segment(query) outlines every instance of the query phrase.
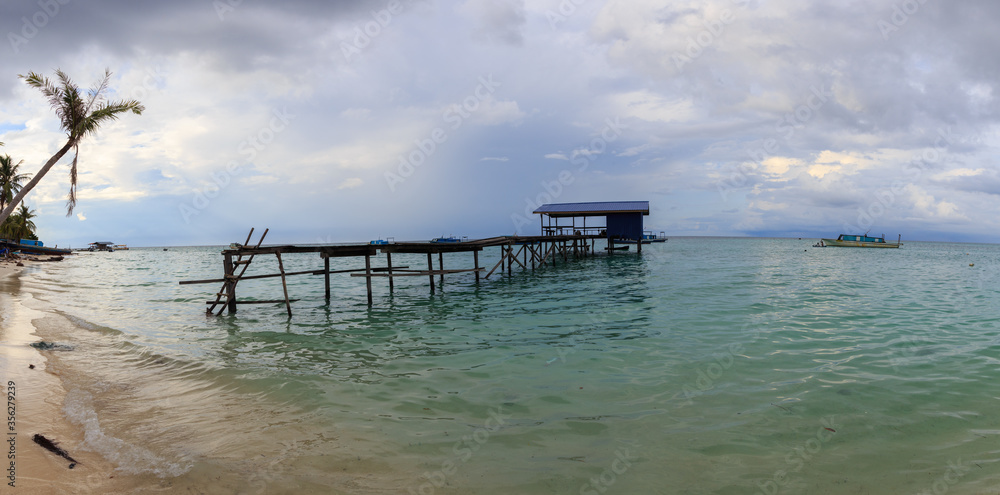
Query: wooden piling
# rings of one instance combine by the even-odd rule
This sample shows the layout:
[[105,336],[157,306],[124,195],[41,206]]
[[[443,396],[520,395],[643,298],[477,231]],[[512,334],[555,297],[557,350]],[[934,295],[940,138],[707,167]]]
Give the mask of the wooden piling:
[[[427,255],[428,271],[433,272],[432,254],[428,251]],[[433,274],[431,273],[429,276],[430,289],[432,295],[435,291]]]
[[[237,310],[235,285],[236,287],[235,270],[232,255],[226,255],[224,258],[225,288],[227,300],[227,307],[229,314],[235,314]],[[208,309],[210,313],[214,308],[214,306]]]
[[[394,284],[392,274],[392,268],[391,253],[386,253],[387,257],[387,265],[389,277],[389,287],[391,293],[394,289]],[[477,276],[478,278],[478,273]]]
[[479,263],[478,250],[474,250],[473,252],[474,262],[474,268],[476,269],[475,274],[475,279],[477,283],[480,281]]
[[285,272],[283,268],[283,264],[280,252],[276,252],[275,254],[277,258],[279,267],[279,271],[281,274],[281,278],[284,294],[284,299],[286,306],[288,317],[291,318],[292,314],[288,293]]
[[368,305],[373,306],[372,282],[371,273],[371,264],[370,255],[366,254],[365,257],[365,267],[366,281],[367,293]]
[[[444,270],[443,261],[443,252],[439,252],[439,268],[440,270]],[[440,282],[443,287],[444,278],[444,275],[443,272],[440,276]]]
[[506,247],[507,251],[507,260],[508,276],[512,276],[512,269],[514,256],[513,254],[512,245],[509,243]]
[[330,279],[330,261],[329,257],[324,257],[324,271],[325,293],[325,299],[328,304],[331,298]]

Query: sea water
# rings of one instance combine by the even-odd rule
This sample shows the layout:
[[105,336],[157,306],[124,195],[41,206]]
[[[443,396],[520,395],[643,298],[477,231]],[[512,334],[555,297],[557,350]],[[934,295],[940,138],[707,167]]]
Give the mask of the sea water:
[[[67,391],[62,412],[84,433],[80,448],[101,454],[121,476],[145,476],[160,486],[193,486],[210,493],[463,493],[584,494],[767,493],[995,493],[1000,481],[1000,246],[909,242],[900,249],[812,248],[813,240],[676,238],[635,251],[563,260],[538,269],[498,273],[477,283],[471,273],[436,277],[432,294],[426,277],[398,277],[391,293],[385,278],[373,278],[374,305],[367,306],[364,278],[332,274],[331,301],[325,301],[322,275],[289,277],[292,318],[283,304],[241,305],[236,315],[206,316],[204,309],[222,284],[178,285],[180,280],[222,278],[220,248],[153,248],[79,255],[25,271],[20,285],[44,310],[37,334],[73,349],[45,352]],[[242,281],[237,288],[240,299],[274,300],[284,297],[279,278]],[[285,271],[322,269],[322,259],[314,254],[284,256]],[[277,273],[275,259],[258,256],[246,274]],[[393,265],[426,268],[424,255],[395,255]],[[444,268],[471,268],[471,255],[447,254]],[[331,270],[364,267],[357,259],[333,259]],[[500,253],[495,247],[481,254],[480,263],[492,268]]]

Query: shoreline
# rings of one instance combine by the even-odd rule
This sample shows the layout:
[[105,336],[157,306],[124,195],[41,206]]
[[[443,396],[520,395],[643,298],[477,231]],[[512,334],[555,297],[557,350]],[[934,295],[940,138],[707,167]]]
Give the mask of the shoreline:
[[[270,415],[280,413],[287,405],[262,400],[257,390],[242,388],[193,363],[177,363],[161,356],[151,357],[128,346],[123,350],[117,337],[84,327],[52,303],[35,297],[22,283],[35,280],[30,271],[46,269],[26,260],[24,268],[0,263],[0,384],[16,383],[16,479],[12,493],[130,494],[151,492],[302,493],[385,493],[385,486],[367,463],[331,471],[323,461],[329,453],[339,450],[347,439],[332,435],[329,427],[316,432],[285,421],[272,422]],[[33,434],[41,434],[56,443],[77,461],[76,465],[32,442]],[[331,443],[328,452],[289,455],[286,444],[306,446],[318,440]],[[232,420],[247,430],[245,437],[219,445],[211,433],[233,429]],[[39,350],[28,345],[41,340],[69,346],[71,350]],[[102,374],[108,365],[119,366],[129,372]],[[164,398],[162,394],[170,395],[168,381],[176,384],[176,399]],[[210,415],[192,414],[190,409],[214,412]]]
[[[4,358],[0,362],[0,380],[8,399],[8,413],[5,421],[4,450],[7,455],[4,464],[4,486],[19,493],[120,493],[122,487],[111,487],[108,482],[115,478],[112,466],[98,454],[83,449],[84,433],[79,426],[70,422],[63,410],[67,393],[62,379],[53,367],[51,358],[29,345],[41,339],[34,321],[46,316],[45,312],[30,307],[31,295],[22,290],[20,278],[26,270],[38,264],[26,261],[22,267],[9,263],[0,263],[0,352]],[[54,442],[78,462],[70,469],[70,461],[46,450],[31,440],[35,434],[40,434]],[[10,432],[10,405],[14,406],[14,431]],[[13,405],[9,396],[12,391],[14,396]],[[8,459],[12,452],[15,459]]]
[[[72,449],[72,442],[67,441],[72,428],[60,412],[65,394],[59,379],[47,371],[49,361],[29,344],[38,340],[31,319],[39,314],[23,305],[23,293],[20,286],[20,277],[27,265],[22,267],[9,263],[1,263],[0,268],[0,314],[3,324],[0,330],[0,348],[4,358],[0,364],[0,376],[8,403],[7,426],[4,437],[6,455],[4,483],[7,487],[29,492],[63,485],[68,482],[59,471],[66,470],[69,463],[45,451],[30,439],[36,432],[54,440],[67,449]],[[13,416],[14,432],[10,431],[11,416]],[[8,459],[12,452],[15,459]],[[14,406],[13,415],[9,409]]]

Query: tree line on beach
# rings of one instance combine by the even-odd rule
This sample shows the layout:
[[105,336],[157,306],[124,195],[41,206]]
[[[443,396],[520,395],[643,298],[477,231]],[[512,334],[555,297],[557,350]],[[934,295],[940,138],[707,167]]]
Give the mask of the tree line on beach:
[[[15,162],[8,153],[0,157],[0,210],[5,209],[11,202],[13,198],[22,188],[22,182],[28,178],[28,174],[21,173],[20,168],[24,160]],[[35,232],[36,227],[32,219],[36,216],[35,211],[31,209],[22,201],[12,215],[5,219],[0,227],[0,237],[13,240],[24,239],[37,239]]]
[[111,78],[111,70],[106,70],[103,78],[85,93],[61,70],[56,70],[56,82],[34,72],[17,76],[30,86],[40,90],[60,120],[61,129],[67,133],[67,142],[42,167],[33,177],[21,171],[22,160],[16,162],[7,154],[0,156],[0,238],[6,238],[16,242],[20,239],[38,239],[35,235],[36,226],[32,220],[37,214],[24,203],[25,197],[60,159],[73,149],[73,157],[70,166],[70,188],[67,200],[67,216],[71,215],[77,200],[77,169],[80,143],[85,137],[95,134],[104,123],[118,119],[121,113],[130,112],[139,115],[144,111],[144,107],[139,101],[132,99],[109,101],[104,98]]

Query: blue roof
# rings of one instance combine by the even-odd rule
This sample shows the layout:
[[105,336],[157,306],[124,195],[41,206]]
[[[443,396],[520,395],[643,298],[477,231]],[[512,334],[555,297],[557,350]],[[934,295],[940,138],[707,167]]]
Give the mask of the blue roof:
[[617,202],[594,202],[572,203],[546,204],[537,208],[533,213],[538,214],[545,214],[551,216],[599,216],[617,213],[640,213],[644,215],[649,215],[649,201],[619,201]]

